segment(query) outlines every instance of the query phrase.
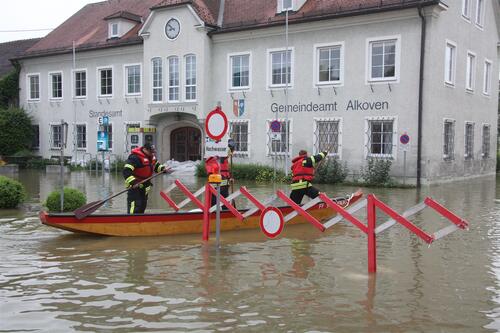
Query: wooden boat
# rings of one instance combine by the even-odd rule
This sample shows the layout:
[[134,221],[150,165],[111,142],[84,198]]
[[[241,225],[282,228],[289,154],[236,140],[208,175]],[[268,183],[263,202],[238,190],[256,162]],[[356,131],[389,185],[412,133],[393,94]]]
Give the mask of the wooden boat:
[[[110,236],[155,236],[189,234],[202,234],[203,228],[203,211],[172,212],[133,215],[119,214],[93,214],[81,220],[76,219],[74,213],[49,213],[43,210],[39,215],[42,223],[49,226],[77,233]],[[249,216],[241,222],[228,211],[222,211],[221,216],[221,231],[260,228],[260,210]],[[333,217],[336,213],[324,203],[318,203],[306,211],[320,221]],[[361,198],[363,192],[359,191],[349,196],[332,199],[344,207],[351,205]],[[302,216],[298,215],[286,223],[285,228],[292,224],[308,223]],[[286,217],[293,209],[288,206],[278,207]],[[211,232],[215,232],[215,213],[211,213]],[[242,214],[248,210],[239,210]]]

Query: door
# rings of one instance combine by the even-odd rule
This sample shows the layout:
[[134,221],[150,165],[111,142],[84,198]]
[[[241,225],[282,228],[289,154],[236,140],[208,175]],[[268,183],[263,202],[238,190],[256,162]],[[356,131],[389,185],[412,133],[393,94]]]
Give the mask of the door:
[[201,132],[199,129],[192,127],[183,127],[172,131],[170,139],[171,145],[171,158],[177,161],[181,162],[189,160],[194,161],[201,159]]

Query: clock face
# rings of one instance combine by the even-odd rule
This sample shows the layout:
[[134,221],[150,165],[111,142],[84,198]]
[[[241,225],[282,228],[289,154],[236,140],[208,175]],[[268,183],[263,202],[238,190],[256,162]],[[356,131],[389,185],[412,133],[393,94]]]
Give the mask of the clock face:
[[174,39],[179,35],[180,31],[180,24],[178,20],[174,18],[171,18],[167,23],[165,27],[165,31],[166,35],[168,38],[173,40]]

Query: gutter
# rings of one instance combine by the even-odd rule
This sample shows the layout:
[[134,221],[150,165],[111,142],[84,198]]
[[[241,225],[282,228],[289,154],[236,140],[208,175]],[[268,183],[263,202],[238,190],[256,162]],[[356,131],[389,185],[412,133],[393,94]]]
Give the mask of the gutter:
[[416,184],[417,188],[421,188],[422,168],[421,166],[422,162],[422,139],[423,107],[423,96],[424,74],[425,56],[426,34],[426,26],[427,22],[423,12],[423,8],[421,4],[418,7],[418,12],[422,22],[421,27],[420,59],[419,80],[418,112],[417,143],[417,180]]
[[[80,52],[114,48],[130,46],[143,44],[143,40],[142,37],[135,37],[126,41],[121,41],[117,43],[111,44],[106,44],[100,45],[92,44],[82,45],[76,48],[76,51]],[[66,54],[73,53],[73,49],[65,47],[64,48],[52,49],[41,51],[23,54],[19,56],[15,57],[9,60],[18,60],[29,59],[33,58]]]

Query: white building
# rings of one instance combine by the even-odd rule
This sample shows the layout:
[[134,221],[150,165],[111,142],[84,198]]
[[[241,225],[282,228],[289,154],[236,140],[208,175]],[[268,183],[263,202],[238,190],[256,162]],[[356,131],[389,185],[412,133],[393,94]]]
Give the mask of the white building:
[[[131,148],[149,140],[157,145],[161,159],[201,159],[203,152],[205,116],[220,102],[230,121],[230,132],[237,144],[238,162],[271,164],[276,157],[281,168],[302,148],[314,153],[327,147],[357,173],[370,156],[393,159],[393,176],[407,175],[415,181],[430,182],[495,172],[498,98],[497,73],[500,24],[500,7],[497,0],[284,0],[111,0],[86,6],[16,60],[21,64],[20,103],[32,116],[39,129],[38,152],[45,157],[60,154],[61,118],[69,124],[68,144],[63,153],[80,161],[97,155],[98,118],[109,116],[109,154],[125,158]],[[274,120],[281,120],[281,134],[272,134],[269,123]],[[289,26],[285,34],[287,11]],[[409,144],[400,142],[409,137]]]

